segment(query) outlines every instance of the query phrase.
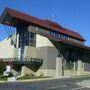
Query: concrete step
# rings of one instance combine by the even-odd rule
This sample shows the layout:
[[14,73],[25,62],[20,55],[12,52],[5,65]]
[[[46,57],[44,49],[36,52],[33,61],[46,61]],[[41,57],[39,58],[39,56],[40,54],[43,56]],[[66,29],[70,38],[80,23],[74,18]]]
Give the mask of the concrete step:
[[7,80],[7,82],[15,82],[16,81],[16,77],[9,77]]

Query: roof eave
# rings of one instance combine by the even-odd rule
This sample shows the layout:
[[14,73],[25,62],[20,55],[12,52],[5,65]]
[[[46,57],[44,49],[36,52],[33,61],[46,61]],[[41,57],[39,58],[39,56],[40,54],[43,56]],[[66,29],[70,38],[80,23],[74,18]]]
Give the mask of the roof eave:
[[[38,26],[44,27],[48,29],[50,29],[59,32],[59,33],[67,34],[67,33],[63,32],[63,31],[57,28],[49,26],[46,22],[40,19],[39,19],[32,16],[26,15],[27,14],[22,13],[15,10],[8,8],[5,9],[4,13],[7,12],[12,16],[13,19],[14,17],[18,19],[24,20],[24,21],[38,25]],[[70,36],[74,37],[75,38],[79,40],[84,41],[86,40],[79,36],[79,37],[77,37],[75,35],[74,36],[70,34],[70,35],[68,34]],[[3,22],[3,18],[1,19],[1,24]],[[13,14],[13,12],[16,13],[16,15]],[[19,16],[22,15],[22,18]],[[31,19],[28,19],[28,18],[31,18]],[[2,15],[2,17],[4,16]],[[26,18],[24,18],[25,16]],[[22,15],[23,14],[23,15]],[[17,16],[18,15],[18,16]],[[25,15],[26,15],[26,16]],[[69,31],[70,31],[70,30]]]

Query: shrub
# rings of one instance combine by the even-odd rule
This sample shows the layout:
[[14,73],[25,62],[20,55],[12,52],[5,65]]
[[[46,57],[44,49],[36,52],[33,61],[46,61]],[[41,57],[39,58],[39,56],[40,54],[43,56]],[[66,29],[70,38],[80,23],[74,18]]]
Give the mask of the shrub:
[[25,76],[31,76],[29,74],[25,74]]
[[43,71],[42,73],[41,71],[40,76],[43,77],[44,75]]
[[30,76],[36,76],[32,73],[30,73]]

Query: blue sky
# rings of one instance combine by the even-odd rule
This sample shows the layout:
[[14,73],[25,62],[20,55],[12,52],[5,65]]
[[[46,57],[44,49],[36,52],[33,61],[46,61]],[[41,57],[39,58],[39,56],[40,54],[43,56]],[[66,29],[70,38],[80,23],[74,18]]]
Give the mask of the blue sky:
[[[50,19],[56,22],[57,22],[64,27],[65,27],[81,34],[87,41],[85,42],[85,46],[86,45],[90,46],[90,0],[0,0],[0,16],[5,8],[6,7],[12,8],[28,14],[36,17],[42,19]],[[1,24],[0,27],[0,40],[4,39],[7,35],[6,31],[5,30]]]

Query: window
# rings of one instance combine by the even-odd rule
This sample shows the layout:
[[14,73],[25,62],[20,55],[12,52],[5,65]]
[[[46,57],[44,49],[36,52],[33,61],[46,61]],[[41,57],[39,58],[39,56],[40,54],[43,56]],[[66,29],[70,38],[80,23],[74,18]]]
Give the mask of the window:
[[56,32],[50,31],[50,33],[49,34],[56,37],[57,38],[65,39],[68,40],[68,36],[63,34],[58,33]]
[[32,46],[36,46],[36,34],[32,32],[29,32],[29,45]]

